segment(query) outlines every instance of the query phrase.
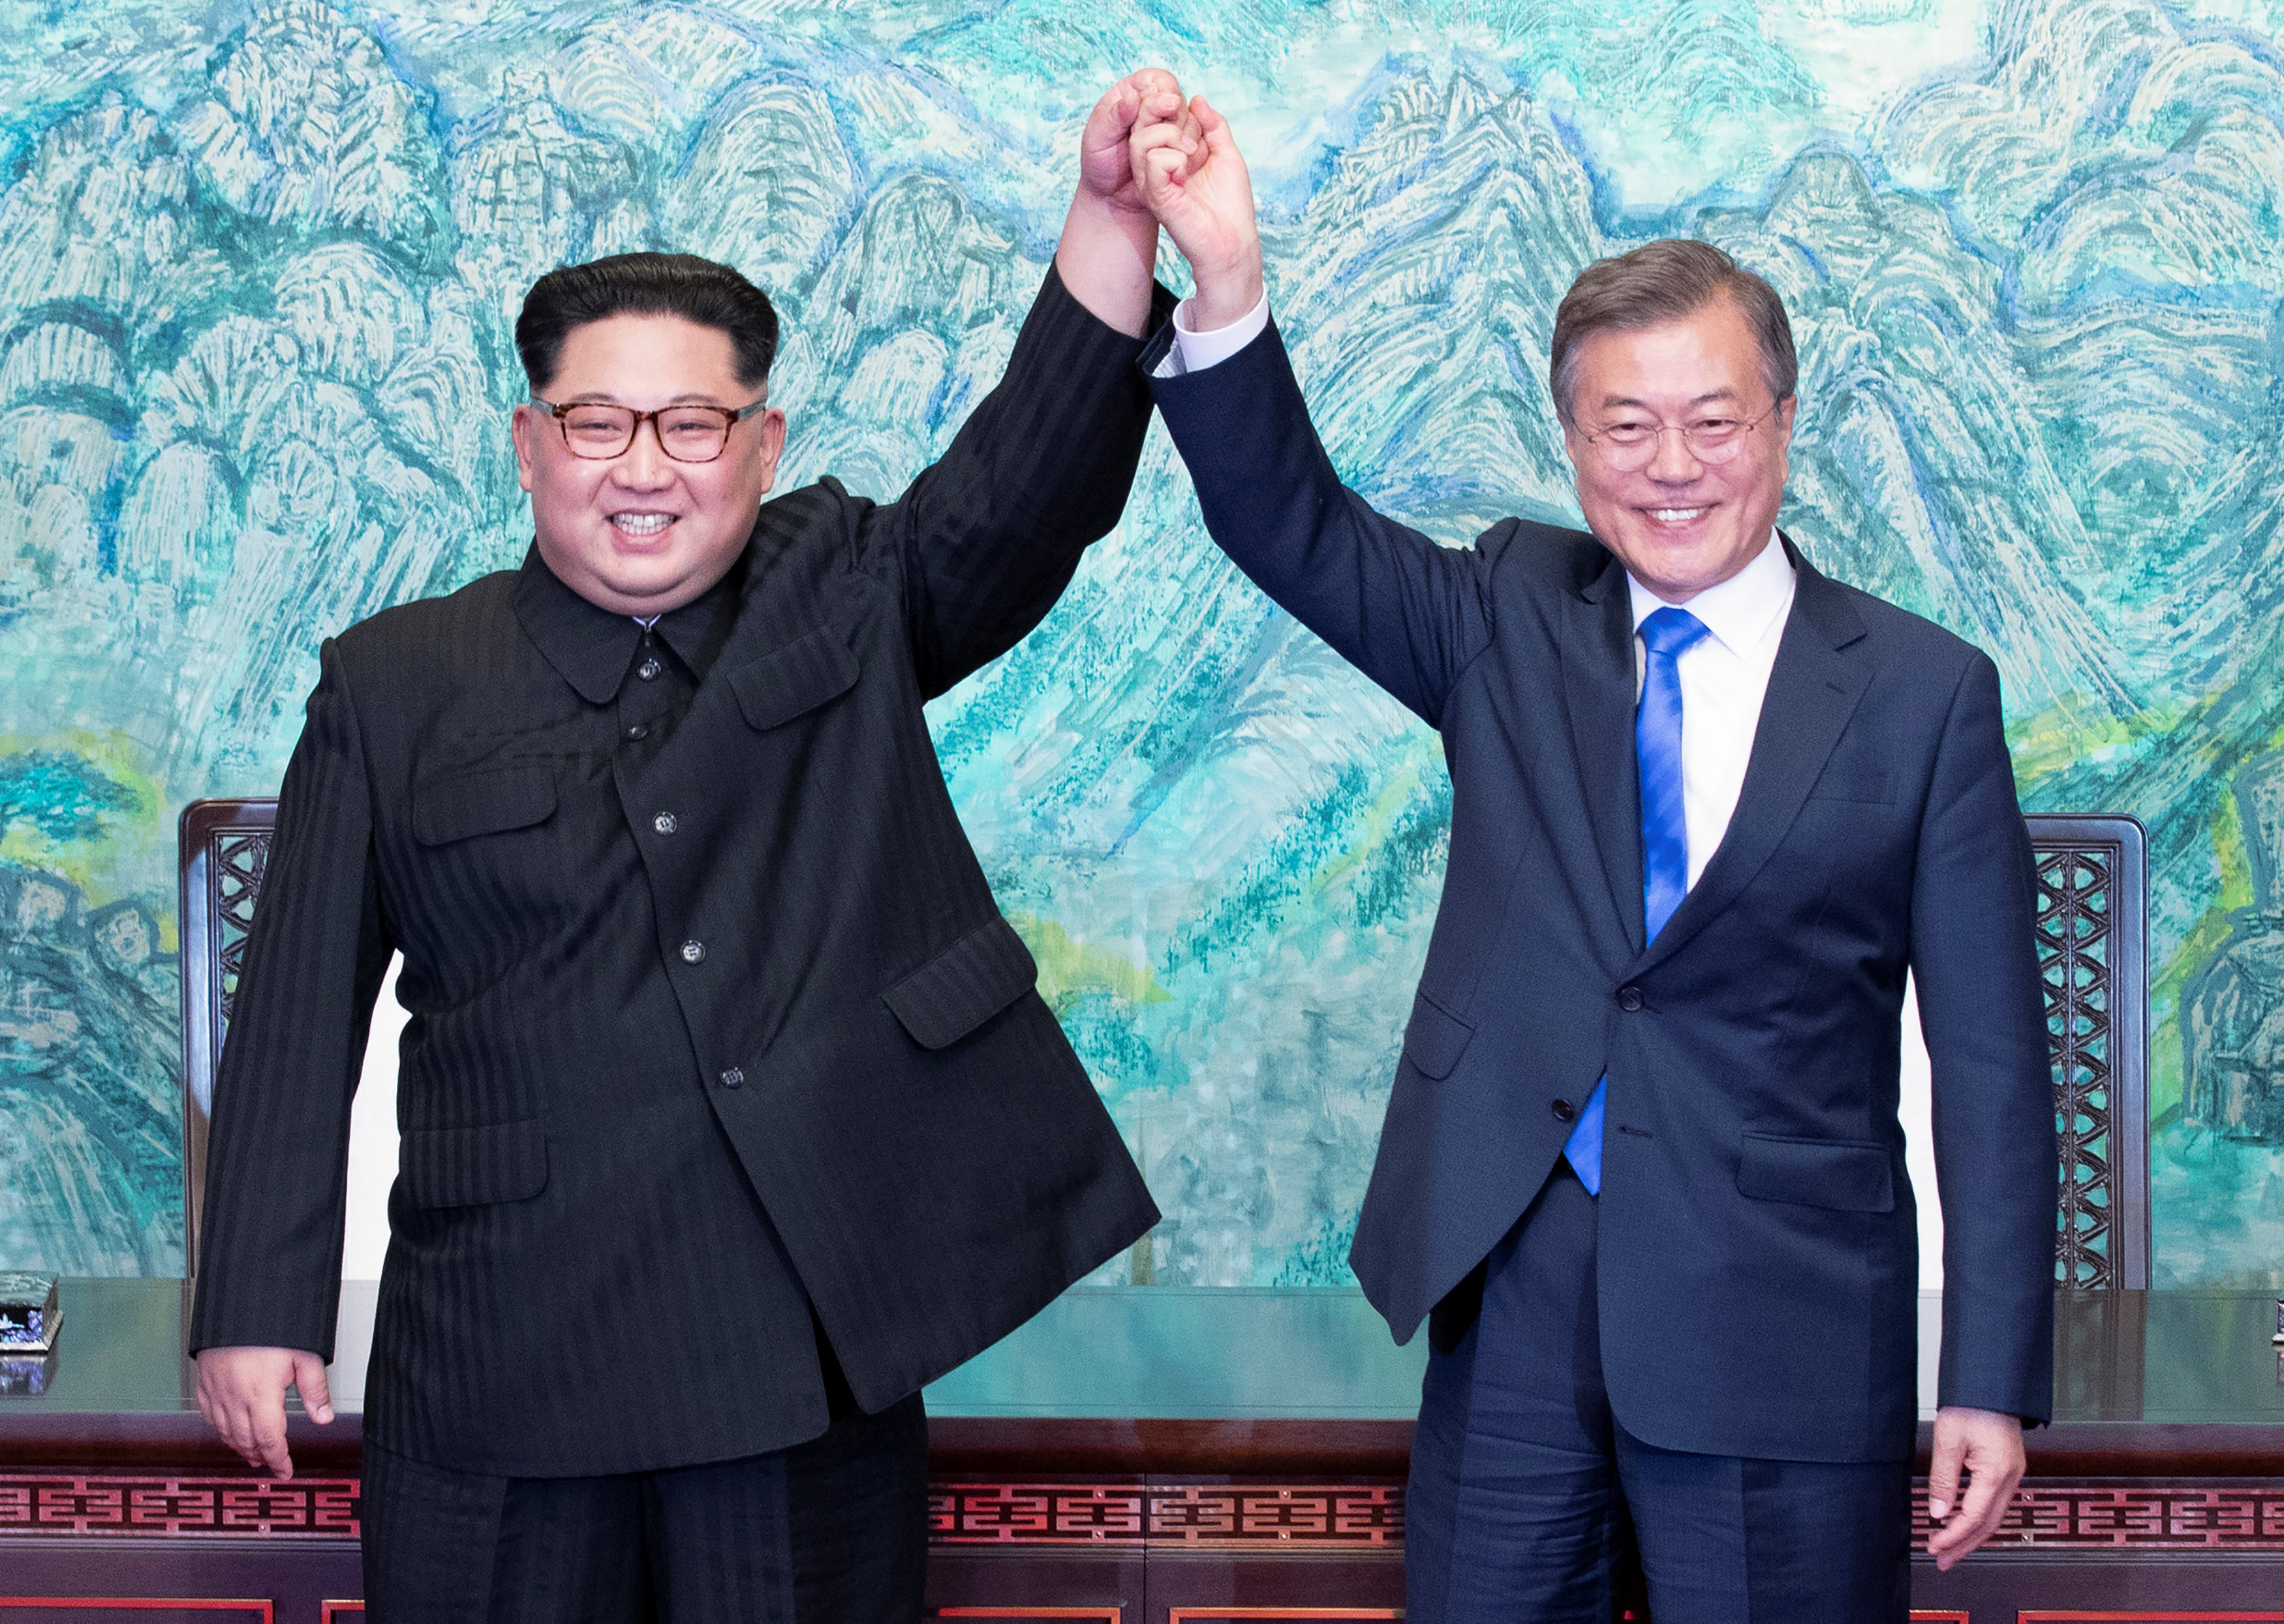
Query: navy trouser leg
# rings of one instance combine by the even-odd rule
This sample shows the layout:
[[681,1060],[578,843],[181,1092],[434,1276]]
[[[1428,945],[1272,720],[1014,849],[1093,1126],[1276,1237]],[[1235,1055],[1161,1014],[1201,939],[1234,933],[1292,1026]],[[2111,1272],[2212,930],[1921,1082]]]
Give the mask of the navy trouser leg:
[[1457,1342],[1430,1349],[1406,1508],[1406,1612],[1411,1624],[1606,1624],[1613,1616],[1612,1568],[1630,1515],[1648,1588],[1650,1614],[1662,1624],[1899,1624],[1908,1617],[1909,1462],[1828,1464],[1693,1455],[1657,1449],[1629,1435],[1613,1418],[1602,1375],[1595,1294],[1596,1206],[1565,1163],[1560,1164],[1515,1229],[1486,1260],[1480,1314]]
[[1623,1495],[1634,1515],[1653,1619],[1698,1624],[1905,1624],[1909,1613],[1910,1462],[1830,1464],[1701,1456],[1658,1450],[1620,1430],[1617,1433],[1618,1473]]
[[1483,1620],[1553,1624],[1607,1624],[1612,1615],[1610,1567],[1621,1524],[1610,1411],[1602,1383],[1593,1270],[1594,1202],[1564,1163],[1519,1223],[1487,1260],[1480,1315],[1451,1351],[1431,1350],[1406,1498],[1406,1617],[1410,1624],[1480,1624]]

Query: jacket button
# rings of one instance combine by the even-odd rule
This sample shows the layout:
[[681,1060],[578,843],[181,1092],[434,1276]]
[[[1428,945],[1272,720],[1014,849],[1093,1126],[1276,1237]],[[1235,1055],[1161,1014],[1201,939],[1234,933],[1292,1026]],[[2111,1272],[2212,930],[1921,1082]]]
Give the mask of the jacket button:
[[674,813],[661,811],[654,816],[653,827],[661,836],[670,836],[677,831],[678,822]]
[[724,1088],[733,1089],[741,1087],[744,1079],[741,1068],[734,1066],[725,1069],[720,1074],[719,1081]]
[[684,941],[680,949],[680,956],[686,964],[695,964],[700,963],[706,956],[706,949],[703,943],[696,940]]
[[1638,986],[1630,984],[1620,988],[1616,995],[1619,1007],[1628,1012],[1637,1012],[1644,1007],[1644,999],[1641,990]]
[[1567,1123],[1573,1121],[1576,1114],[1576,1108],[1566,1099],[1557,1098],[1551,1102],[1551,1112],[1557,1120]]
[[637,723],[629,726],[624,731],[624,737],[630,741],[639,741],[646,738],[649,730],[645,724]]
[[645,658],[637,668],[637,674],[639,678],[646,682],[655,680],[662,672],[662,664],[654,658]]

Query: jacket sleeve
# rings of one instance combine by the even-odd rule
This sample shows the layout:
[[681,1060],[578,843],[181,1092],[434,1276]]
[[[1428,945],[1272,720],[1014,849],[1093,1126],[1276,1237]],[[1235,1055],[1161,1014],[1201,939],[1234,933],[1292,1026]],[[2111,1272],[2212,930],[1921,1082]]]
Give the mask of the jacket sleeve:
[[379,913],[368,780],[355,709],[338,648],[326,642],[303,730],[288,766],[215,1083],[208,1144],[200,1263],[189,1343],[192,1350],[217,1346],[279,1346],[332,1355],[342,1245],[349,1120],[372,1010],[392,950]]
[[1911,956],[1931,1071],[1933,1144],[1945,1231],[1944,1311],[1937,1401],[2044,1421],[2051,1418],[2055,1232],[2059,1160],[2045,1020],[2035,942],[2037,901],[2035,868],[2002,731],[1998,671],[1985,655],[1974,654],[1952,699],[1919,838],[1912,902]]
[[[1485,548],[1449,549],[1378,512],[1341,482],[1314,430],[1280,336],[1273,326],[1237,354],[1199,372],[1153,380],[1161,412],[1196,485],[1203,516],[1213,539],[1269,597],[1430,725],[1438,726],[1451,686],[1492,637]],[[1163,330],[1144,359],[1154,360],[1171,337]]]
[[[896,504],[864,511],[860,558],[900,582],[917,671],[925,697],[933,697],[1004,652],[1037,625],[1069,583],[1084,549],[1113,528],[1125,507],[1152,410],[1151,394],[1134,367],[1141,342],[1105,324],[1072,297],[1052,265],[997,387],[974,409],[943,457],[923,472]],[[1166,319],[1172,297],[1162,285],[1154,291],[1152,322]]]

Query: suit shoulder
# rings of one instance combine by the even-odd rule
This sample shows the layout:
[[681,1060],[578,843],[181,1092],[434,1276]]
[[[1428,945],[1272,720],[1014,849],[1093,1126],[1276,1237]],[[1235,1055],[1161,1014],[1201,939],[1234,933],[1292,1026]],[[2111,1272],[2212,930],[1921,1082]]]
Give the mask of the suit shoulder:
[[1980,661],[1990,663],[1990,656],[1972,643],[1925,617],[1855,587],[1834,582],[1872,638],[1881,644],[1905,652],[1914,663],[1955,674],[1960,668]]
[[1504,519],[1482,534],[1475,543],[1492,574],[1505,584],[1543,594],[1577,594],[1599,579],[1609,566],[1612,556],[1590,532],[1515,517]]
[[766,578],[778,583],[798,580],[815,591],[831,594],[869,579],[882,579],[897,566],[895,548],[879,545],[879,520],[896,508],[849,492],[837,478],[828,475],[769,502],[761,509],[755,536],[758,564],[747,584],[749,594]]
[[483,575],[452,592],[438,597],[419,599],[384,609],[344,629],[333,640],[342,659],[356,670],[393,668],[410,659],[432,659],[442,652],[499,635],[513,623],[512,596],[518,572],[500,571]]

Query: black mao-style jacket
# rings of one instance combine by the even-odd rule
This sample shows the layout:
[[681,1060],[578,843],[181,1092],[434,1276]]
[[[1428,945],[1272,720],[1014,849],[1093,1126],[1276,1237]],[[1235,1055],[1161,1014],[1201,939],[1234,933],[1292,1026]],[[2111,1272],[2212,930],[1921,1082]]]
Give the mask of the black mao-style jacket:
[[217,1082],[192,1343],[332,1348],[348,1115],[372,1006],[391,949],[402,952],[401,1161],[366,1394],[366,1434],[384,1448],[473,1471],[528,1476],[622,1472],[762,1453],[817,1434],[827,1419],[815,1331],[821,1325],[864,1408],[880,1409],[993,1342],[1148,1228],[1157,1214],[1091,1082],[1036,989],[1033,959],[998,911],[941,778],[920,706],[1028,633],[1123,507],[1151,408],[1133,341],[1095,321],[1050,274],[998,386],[901,501],[876,506],[827,480],[765,504],[737,574],[654,636],[574,596],[539,561],[376,616],[330,641],[292,765]]

